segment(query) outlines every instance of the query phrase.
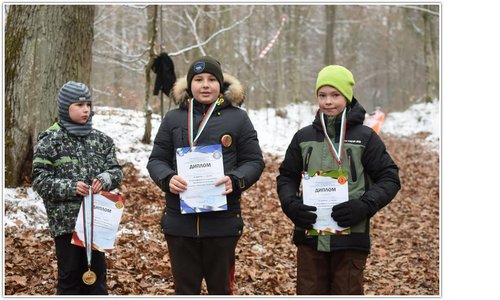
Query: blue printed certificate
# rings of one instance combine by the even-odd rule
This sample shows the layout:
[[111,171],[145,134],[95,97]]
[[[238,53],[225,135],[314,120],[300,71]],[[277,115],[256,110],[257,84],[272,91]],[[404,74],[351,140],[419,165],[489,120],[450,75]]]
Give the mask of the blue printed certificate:
[[224,170],[222,153],[222,149],[220,144],[215,145],[200,146],[177,148],[176,153],[177,167],[178,175],[187,181],[187,190],[180,193],[180,206],[182,214],[196,213],[227,210],[227,196],[222,194],[225,190],[225,184],[215,186],[215,182],[224,176]]

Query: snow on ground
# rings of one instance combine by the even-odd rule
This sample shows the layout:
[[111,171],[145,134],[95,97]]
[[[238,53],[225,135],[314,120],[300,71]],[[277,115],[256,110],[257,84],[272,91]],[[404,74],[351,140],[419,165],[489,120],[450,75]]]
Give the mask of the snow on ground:
[[418,133],[426,132],[430,134],[426,139],[426,143],[433,149],[438,149],[441,133],[440,102],[435,101],[431,103],[419,103],[412,106],[407,110],[403,112],[392,112],[387,115],[385,122],[382,128],[383,133],[391,134],[397,136],[409,136]]
[[[109,107],[95,107],[96,114],[93,119],[93,126],[109,135],[115,141],[117,157],[121,163],[129,162],[139,169],[144,176],[149,176],[146,167],[153,143],[145,144],[141,142],[144,132],[145,119],[143,112]],[[284,154],[291,139],[296,131],[312,122],[317,106],[306,103],[301,104],[292,104],[286,107],[286,117],[278,117],[275,109],[266,109],[247,111],[258,133],[259,142],[263,151],[280,155]],[[394,112],[387,114],[385,122],[381,132],[398,136],[409,136],[416,133],[425,132],[429,134],[425,140],[436,150],[440,138],[440,102],[424,103],[414,105],[404,112]],[[47,219],[41,198],[30,188],[3,189],[4,213],[3,220],[4,226],[23,226],[33,228],[47,228]],[[152,120],[152,141],[156,135],[161,121],[159,115],[153,113]],[[278,112],[283,115],[284,110],[282,109]]]

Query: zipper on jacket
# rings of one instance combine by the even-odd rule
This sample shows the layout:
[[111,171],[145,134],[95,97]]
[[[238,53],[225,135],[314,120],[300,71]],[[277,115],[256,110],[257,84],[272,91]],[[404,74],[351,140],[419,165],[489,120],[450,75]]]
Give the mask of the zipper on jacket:
[[308,147],[304,161],[303,171],[306,172],[308,171],[308,167],[313,148],[311,145],[310,147]]
[[346,151],[347,153],[349,166],[350,168],[351,178],[353,182],[355,182],[357,181],[357,177],[355,164],[353,159],[352,156],[352,151],[349,147]]

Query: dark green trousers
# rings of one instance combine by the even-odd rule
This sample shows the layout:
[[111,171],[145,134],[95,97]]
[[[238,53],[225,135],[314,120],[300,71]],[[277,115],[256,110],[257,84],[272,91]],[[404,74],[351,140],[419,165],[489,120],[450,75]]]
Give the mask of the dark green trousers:
[[356,250],[342,250],[330,252],[321,252],[308,245],[297,245],[297,295],[364,295],[363,282],[363,273],[368,255],[367,252]]

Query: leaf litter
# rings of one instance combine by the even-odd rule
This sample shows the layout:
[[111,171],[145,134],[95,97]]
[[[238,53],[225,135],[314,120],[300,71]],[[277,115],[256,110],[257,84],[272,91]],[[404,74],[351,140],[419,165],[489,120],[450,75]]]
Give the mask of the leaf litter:
[[[366,295],[440,295],[440,241],[439,152],[427,149],[418,135],[405,138],[382,135],[389,152],[399,166],[402,188],[394,200],[371,219],[372,250],[366,265],[364,286]],[[275,155],[265,154],[266,168],[259,181],[242,195],[242,213],[245,223],[245,228],[236,250],[235,295],[294,295],[296,279],[296,248],[292,242],[292,224],[281,211],[276,189],[276,178],[282,157]],[[108,273],[107,282],[110,295],[175,295],[166,241],[159,225],[164,206],[163,192],[148,178],[143,177],[131,163],[124,163],[125,177],[120,188],[127,200],[114,252],[107,255]],[[55,295],[57,280],[57,265],[53,241],[46,227],[25,226],[18,222],[4,228],[4,269],[5,295]],[[203,283],[202,294],[207,294],[206,287]],[[6,207],[6,213],[17,208]]]

